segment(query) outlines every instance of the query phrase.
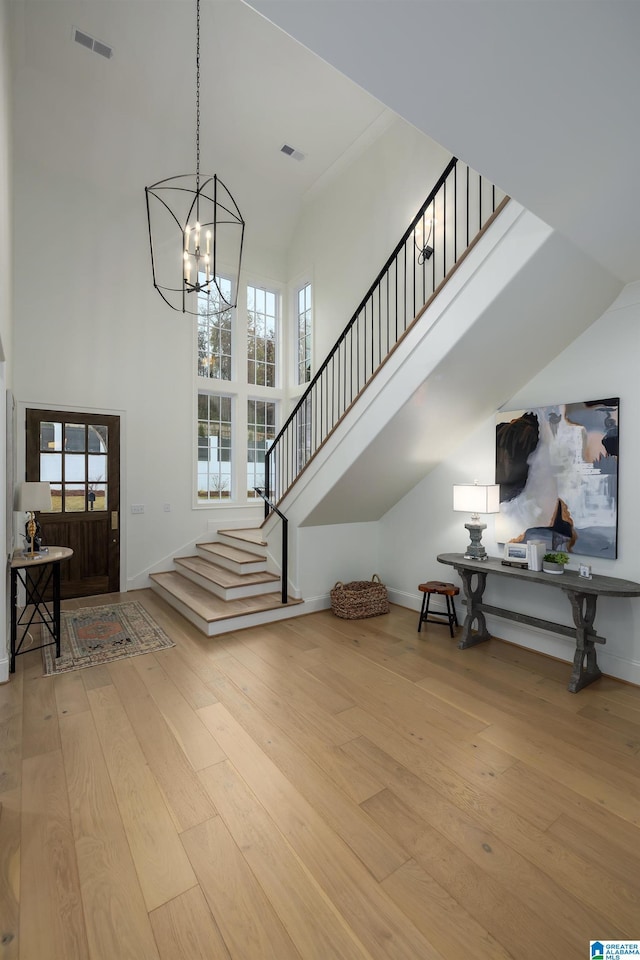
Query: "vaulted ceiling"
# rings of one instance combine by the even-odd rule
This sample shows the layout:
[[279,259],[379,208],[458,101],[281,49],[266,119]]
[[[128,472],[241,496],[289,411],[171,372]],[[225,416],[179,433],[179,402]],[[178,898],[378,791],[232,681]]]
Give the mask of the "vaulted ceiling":
[[[77,185],[98,179],[106,189],[139,197],[144,206],[144,187],[160,179],[195,171],[196,3],[188,0],[9,0],[15,114],[13,122],[21,143],[30,145],[30,163],[37,156]],[[247,245],[286,248],[306,194],[341,161],[389,121],[391,114],[381,103],[285,34],[240,0],[201,0],[201,166],[203,173],[217,173],[232,191],[247,221]],[[74,41],[74,28],[113,49],[109,60]],[[305,156],[299,161],[280,152],[285,142]]]
[[640,87],[640,3],[633,0],[355,0],[248,0],[250,4],[442,145],[488,177],[624,283],[640,279],[640,191],[638,174],[640,127],[636,120]]
[[[249,211],[247,243],[285,249],[307,193],[389,120],[391,109],[490,178],[622,281],[636,280],[640,272],[640,193],[637,176],[640,130],[636,120],[640,67],[636,46],[640,31],[640,4],[632,0],[357,0],[202,0],[202,167],[223,177],[244,211]],[[48,162],[78,181],[99,179],[115,191],[133,191],[167,176],[191,172],[195,165],[195,0],[9,0],[17,127],[30,126],[30,141]],[[72,41],[74,27],[114,48],[109,61]],[[279,152],[285,142],[306,156],[300,162]]]

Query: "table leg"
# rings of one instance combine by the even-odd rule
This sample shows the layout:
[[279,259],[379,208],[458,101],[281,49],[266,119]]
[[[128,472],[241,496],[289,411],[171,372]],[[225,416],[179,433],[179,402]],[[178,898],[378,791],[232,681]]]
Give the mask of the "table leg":
[[570,590],[565,590],[570,600],[573,618],[576,629],[576,651],[573,663],[573,668],[568,688],[569,692],[577,692],[601,677],[602,675],[597,663],[597,657],[594,637],[596,633],[593,626],[595,618],[597,598],[596,594],[586,594]]
[[17,571],[11,568],[11,627],[10,650],[10,673],[15,673],[15,656],[17,636]]
[[[466,602],[467,612],[463,626],[462,636],[458,644],[458,648],[463,649],[476,645],[492,638],[486,627],[485,617],[480,607],[487,577],[486,572],[457,568],[462,581]],[[474,577],[477,578],[474,584]]]
[[54,569],[53,576],[53,622],[54,636],[56,648],[56,658],[60,658],[61,628],[60,599],[60,563],[53,564]]

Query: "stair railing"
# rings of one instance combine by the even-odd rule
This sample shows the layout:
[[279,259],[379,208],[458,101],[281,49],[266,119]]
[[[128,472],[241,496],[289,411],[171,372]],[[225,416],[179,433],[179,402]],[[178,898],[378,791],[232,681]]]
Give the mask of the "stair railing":
[[315,455],[413,324],[422,314],[509,199],[492,184],[454,157],[448,164],[361,302],[330,352],[265,454],[265,501],[278,503]]
[[288,603],[288,519],[279,509],[274,503],[270,501],[265,492],[258,487],[254,487],[255,493],[265,501],[265,518],[272,512],[276,513],[280,518],[282,522],[281,568],[281,601],[284,605]]

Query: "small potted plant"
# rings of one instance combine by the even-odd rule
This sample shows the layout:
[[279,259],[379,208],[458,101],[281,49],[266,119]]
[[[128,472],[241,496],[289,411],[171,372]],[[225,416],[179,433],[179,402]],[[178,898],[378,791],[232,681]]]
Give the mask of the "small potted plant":
[[564,567],[569,561],[569,557],[566,552],[558,551],[544,554],[542,565],[543,572],[557,575],[564,573]]

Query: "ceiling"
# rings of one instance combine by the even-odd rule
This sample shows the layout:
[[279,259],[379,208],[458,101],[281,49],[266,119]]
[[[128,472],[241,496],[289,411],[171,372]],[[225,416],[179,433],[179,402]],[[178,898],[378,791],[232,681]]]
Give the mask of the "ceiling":
[[[201,165],[204,173],[218,173],[231,190],[247,220],[246,250],[266,248],[286,251],[306,196],[399,115],[496,183],[625,283],[640,277],[640,192],[636,170],[640,153],[640,126],[636,121],[640,68],[636,47],[640,31],[640,3],[632,0],[237,0],[201,0]],[[76,181],[99,180],[106,189],[134,196],[154,181],[195,170],[195,2],[189,0],[9,0],[17,132],[28,132],[29,152]],[[74,27],[114,48],[110,61],[72,41]],[[306,156],[299,162],[279,152],[285,142]]]
[[[137,196],[144,203],[143,188],[161,179],[195,171],[195,80],[196,4],[190,0],[9,0],[14,100],[14,124],[18,142],[34,164],[39,161],[77,183],[100,181],[104,190]],[[388,126],[394,115],[379,102],[239,0],[201,0],[201,170],[207,174],[217,173],[232,191],[247,222],[246,249],[264,246],[285,250],[307,194],[339,164]],[[73,27],[113,48],[112,59],[104,58],[73,41]],[[285,142],[306,156],[300,162],[279,152]]]
[[640,80],[640,4],[635,0],[331,0],[248,0],[252,5],[421,130],[490,179],[625,283],[640,279],[640,190],[639,186],[640,126],[637,121]]

